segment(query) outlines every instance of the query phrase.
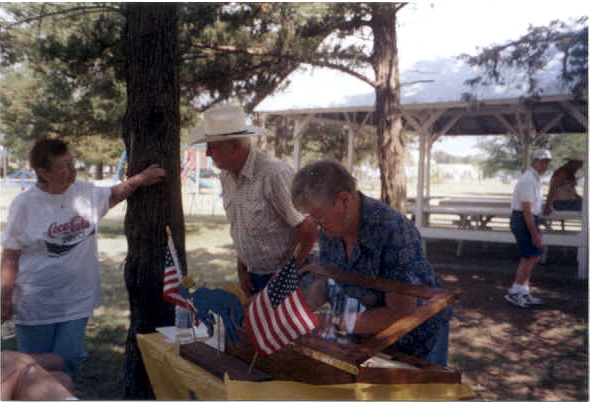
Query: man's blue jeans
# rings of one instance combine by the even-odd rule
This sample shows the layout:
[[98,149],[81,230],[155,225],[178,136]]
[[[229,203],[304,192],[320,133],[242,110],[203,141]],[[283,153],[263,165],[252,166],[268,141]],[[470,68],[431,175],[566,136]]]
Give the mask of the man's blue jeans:
[[438,334],[437,339],[433,348],[428,354],[425,359],[427,361],[433,364],[445,367],[448,365],[448,350],[449,328],[449,321],[445,321],[443,325],[439,330]]
[[267,284],[272,276],[272,274],[259,274],[249,273],[250,278],[254,289],[252,293],[253,294],[260,292]]
[[81,365],[87,357],[85,349],[85,329],[88,321],[88,317],[80,319],[50,324],[38,325],[16,325],[16,331],[18,347],[18,351],[25,353],[55,353],[61,356],[65,360],[66,368],[66,372],[74,381],[78,375]]

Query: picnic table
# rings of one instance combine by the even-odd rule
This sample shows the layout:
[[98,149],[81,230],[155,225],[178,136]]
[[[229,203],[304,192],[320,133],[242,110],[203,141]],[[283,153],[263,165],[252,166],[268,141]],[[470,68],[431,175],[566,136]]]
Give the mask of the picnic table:
[[[423,238],[442,239],[452,239],[458,241],[455,255],[461,255],[464,240],[511,243],[514,239],[509,228],[509,220],[511,213],[511,200],[506,198],[447,198],[439,200],[437,204],[423,205],[422,210],[423,216],[422,225],[419,229]],[[584,280],[587,276],[587,268],[584,256],[587,245],[584,241],[582,233],[582,211],[553,211],[549,216],[541,215],[541,227],[543,234],[544,247],[543,261],[547,258],[548,246],[557,246],[576,247],[578,251],[578,277]],[[407,211],[413,217],[417,212],[415,204],[408,204]],[[560,223],[557,227],[554,222]]]
[[[442,215],[456,215],[457,219],[451,222],[459,229],[476,230],[493,230],[491,223],[496,218],[504,218],[504,227],[506,224],[506,220],[511,216],[511,201],[507,199],[482,199],[472,198],[466,199],[455,198],[439,200],[438,205],[424,205],[422,211],[425,215],[425,226],[434,226],[428,217],[435,214]],[[574,231],[579,230],[577,226],[581,224],[582,215],[581,211],[554,211],[549,215],[541,215],[541,222],[546,231],[565,231],[572,227]],[[414,204],[410,204],[407,209],[410,214],[414,215],[416,212]],[[555,229],[552,224],[553,221],[559,221],[561,225],[560,229]],[[566,220],[571,224],[566,227]]]

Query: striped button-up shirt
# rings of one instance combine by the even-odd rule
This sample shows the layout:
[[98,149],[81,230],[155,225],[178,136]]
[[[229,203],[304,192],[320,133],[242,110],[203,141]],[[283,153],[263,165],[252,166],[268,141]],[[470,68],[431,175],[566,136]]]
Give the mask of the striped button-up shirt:
[[240,260],[248,267],[248,271],[258,274],[274,273],[287,258],[289,249],[294,245],[296,234],[295,227],[303,221],[304,217],[292,205],[290,188],[294,173],[292,168],[284,162],[252,148],[238,177],[227,171],[221,173],[222,197],[227,217],[230,223],[231,235]]

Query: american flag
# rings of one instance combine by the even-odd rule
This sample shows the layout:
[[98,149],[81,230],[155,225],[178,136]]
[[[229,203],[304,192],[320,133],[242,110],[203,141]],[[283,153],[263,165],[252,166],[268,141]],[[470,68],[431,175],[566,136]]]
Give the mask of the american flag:
[[171,235],[168,233],[168,240],[165,257],[165,266],[163,290],[163,299],[171,303],[178,305],[183,308],[196,311],[194,307],[190,301],[182,297],[179,292],[178,287],[181,283],[182,279],[182,275],[180,269],[177,255]]
[[262,356],[268,355],[280,349],[291,341],[311,331],[319,325],[318,319],[307,304],[298,285],[297,267],[295,257],[292,257],[289,261],[262,291],[256,295],[248,307],[245,321],[245,325],[258,352]]

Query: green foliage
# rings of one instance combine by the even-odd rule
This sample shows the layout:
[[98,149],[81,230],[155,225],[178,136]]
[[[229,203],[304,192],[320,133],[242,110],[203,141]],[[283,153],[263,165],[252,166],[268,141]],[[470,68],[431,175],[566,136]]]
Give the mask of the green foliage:
[[559,79],[566,88],[576,95],[581,96],[587,94],[588,76],[588,37],[587,16],[568,22],[556,20],[545,26],[529,27],[528,32],[517,40],[507,42],[503,44],[483,47],[477,55],[463,55],[459,57],[472,66],[483,67],[484,73],[466,82],[471,85],[505,84],[509,76],[520,72],[524,73],[526,84],[526,92],[530,95],[542,95],[542,89],[539,84],[542,73],[556,63],[560,66]]
[[[7,17],[0,21],[3,40],[0,46],[3,74],[19,74],[27,83],[26,90],[16,91],[11,88],[13,96],[3,98],[3,106],[11,110],[2,119],[2,129],[7,138],[6,145],[13,146],[19,141],[29,142],[39,136],[52,134],[63,137],[92,136],[99,138],[116,138],[120,136],[121,121],[125,113],[126,97],[124,85],[125,57],[122,37],[125,30],[127,3],[3,3],[1,7]],[[312,4],[256,3],[179,3],[179,35],[178,70],[181,87],[181,121],[184,137],[196,124],[198,111],[224,100],[234,99],[245,104],[249,111],[281,83],[287,75],[299,65],[302,55],[313,52],[330,31],[320,23],[326,8]]]
[[568,156],[572,154],[573,152],[578,151],[582,152],[587,155],[588,154],[588,150],[586,146],[587,142],[587,134],[572,134],[570,135],[553,135],[549,137],[548,144],[548,149],[550,149],[553,157],[549,170],[551,171],[555,170],[566,162]]
[[[381,33],[395,29],[395,25],[386,23],[404,3],[178,3],[179,24],[177,64],[181,98],[181,134],[184,139],[196,124],[199,111],[226,100],[239,101],[250,111],[270,93],[290,83],[284,79],[301,64],[332,68],[352,75],[375,87],[392,85],[369,77],[365,71],[376,71],[392,64],[373,46]],[[7,138],[22,138],[25,143],[41,135],[51,134],[64,137],[94,136],[93,144],[120,137],[121,122],[125,113],[126,95],[124,86],[126,61],[123,40],[129,3],[5,3],[0,6],[8,17],[0,22],[0,29],[6,39],[0,46],[3,67],[17,70],[29,68],[28,79],[37,83],[28,85],[37,92],[30,101],[12,100],[14,113],[1,122]],[[347,141],[336,128],[324,126],[316,128],[319,138],[307,146],[312,153],[343,159]],[[376,154],[375,138],[360,134],[355,140],[357,159]],[[118,147],[112,144],[108,152],[117,153]],[[352,35],[356,36],[354,41],[342,41]],[[23,107],[17,114],[17,104]]]
[[[480,163],[485,177],[490,177],[502,171],[510,173],[516,173],[520,172],[522,165],[522,144],[513,136],[502,136],[480,142],[479,147],[489,156]],[[535,143],[535,149],[547,149],[551,151],[553,159],[549,170],[551,171],[556,169],[563,164],[568,156],[572,151],[581,150],[585,150],[586,134],[574,134],[562,135],[556,135],[544,136],[538,139]]]
[[[35,139],[47,135],[67,138],[75,152],[82,148],[76,144],[90,141],[95,143],[86,153],[102,151],[104,163],[113,163],[108,154],[118,149],[109,145],[120,133],[120,123],[125,110],[125,87],[114,77],[123,75],[121,68],[115,69],[108,66],[124,65],[115,56],[118,52],[110,47],[116,43],[121,32],[121,14],[111,12],[116,8],[106,4],[73,4],[28,3],[24,4],[5,4],[3,8],[12,18],[1,22],[2,33],[11,40],[2,42],[2,75],[7,78],[4,82],[6,96],[0,97],[0,102],[6,111],[0,123],[5,137],[5,143],[16,157],[26,160],[26,153]],[[88,163],[99,161],[95,156],[84,160]],[[85,140],[81,137],[96,137],[96,140]]]
[[521,157],[523,151],[521,143],[513,136],[501,136],[480,142],[479,146],[488,156],[482,163],[481,167],[484,177],[490,177],[494,175],[499,171],[518,172],[522,164]]

